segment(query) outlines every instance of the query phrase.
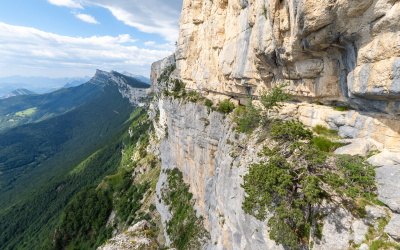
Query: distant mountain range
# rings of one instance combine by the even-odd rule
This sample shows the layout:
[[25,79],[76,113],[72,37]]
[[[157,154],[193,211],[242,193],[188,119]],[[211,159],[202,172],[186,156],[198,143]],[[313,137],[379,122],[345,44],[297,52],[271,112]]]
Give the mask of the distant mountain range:
[[16,96],[25,95],[29,95],[36,94],[36,93],[26,89],[18,89],[16,90],[15,90],[11,92],[4,96],[0,97],[0,99],[4,99]]
[[150,85],[150,79],[140,75],[131,74],[131,73],[125,71],[121,73],[123,74],[130,77],[134,78]]
[[[68,88],[75,87],[88,81],[92,78],[88,76],[82,77],[51,78],[47,77],[26,77],[15,75],[17,76],[4,77],[0,77],[0,99],[13,92],[20,89],[24,89],[29,90],[35,93],[40,94],[49,93],[58,90],[62,88]],[[150,84],[150,79],[140,75],[136,75],[125,71],[121,73],[123,74],[136,79],[140,81],[145,83]]]
[[9,77],[0,77],[0,96],[4,96],[13,91],[19,89],[28,89],[38,94],[48,93],[63,88],[65,85],[74,83],[74,86],[84,83],[90,80],[89,76],[82,77],[62,78],[37,77],[11,76]]

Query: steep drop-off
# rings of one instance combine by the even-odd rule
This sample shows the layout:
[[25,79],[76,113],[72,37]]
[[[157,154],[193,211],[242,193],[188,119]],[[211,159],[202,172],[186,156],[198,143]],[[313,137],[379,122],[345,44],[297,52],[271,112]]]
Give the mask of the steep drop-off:
[[0,249],[42,249],[45,239],[51,236],[54,231],[62,211],[76,193],[88,186],[100,183],[104,176],[115,173],[121,161],[124,145],[129,139],[128,129],[132,122],[147,114],[139,106],[145,103],[147,96],[145,85],[138,86],[134,84],[145,84],[122,75],[120,78],[117,72],[110,73],[98,71],[88,84],[96,86],[100,89],[99,94],[84,104],[62,115],[36,123],[19,126],[11,129],[0,134],[0,231]]

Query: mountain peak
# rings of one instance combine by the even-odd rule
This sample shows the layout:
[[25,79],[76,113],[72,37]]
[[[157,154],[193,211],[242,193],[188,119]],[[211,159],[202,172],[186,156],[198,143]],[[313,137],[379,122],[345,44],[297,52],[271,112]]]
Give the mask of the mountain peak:
[[35,92],[25,89],[17,89],[13,91],[2,97],[0,97],[0,99],[4,99],[9,98],[15,96],[25,95],[29,95],[36,94]]

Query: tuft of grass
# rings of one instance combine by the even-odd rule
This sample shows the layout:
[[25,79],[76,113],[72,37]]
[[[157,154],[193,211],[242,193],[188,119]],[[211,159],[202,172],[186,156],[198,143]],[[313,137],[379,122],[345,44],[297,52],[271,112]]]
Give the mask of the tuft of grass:
[[337,106],[339,107],[334,107],[334,110],[339,111],[347,111],[350,109],[346,106]]
[[381,151],[377,150],[372,150],[372,152],[371,150],[367,156],[367,158],[369,158],[373,156],[381,153]]
[[327,128],[321,125],[318,125],[312,128],[313,132],[314,132],[320,135],[327,135],[336,136],[338,135],[338,131]]
[[336,143],[331,141],[327,138],[323,136],[316,136],[318,137],[314,137],[312,140],[315,146],[320,150],[324,152],[331,152],[344,145],[341,143]]

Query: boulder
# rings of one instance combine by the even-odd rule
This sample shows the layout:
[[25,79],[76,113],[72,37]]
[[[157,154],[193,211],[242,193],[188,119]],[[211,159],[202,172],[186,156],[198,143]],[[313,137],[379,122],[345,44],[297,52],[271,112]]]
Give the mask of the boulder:
[[354,232],[354,242],[355,244],[359,244],[367,238],[365,236],[368,232],[368,226],[361,220],[357,220],[352,223],[352,228]]
[[368,162],[375,166],[381,167],[387,165],[385,166],[396,165],[400,165],[400,154],[390,152],[387,150],[385,150],[381,153],[373,156],[368,159]]
[[376,177],[377,189],[378,199],[388,206],[391,210],[400,214],[400,165],[397,166],[384,166],[376,169]]
[[335,154],[346,155],[359,155],[365,157],[369,154],[370,151],[377,150],[383,150],[383,144],[379,143],[372,139],[363,139],[359,140],[355,140],[352,144],[348,145],[338,148],[335,152]]
[[370,249],[368,245],[364,243],[365,244],[361,244],[359,248],[359,250],[369,250]]
[[395,214],[392,218],[388,224],[385,228],[384,232],[386,233],[395,240],[398,241],[400,240],[400,216],[399,214]]
[[367,205],[366,208],[367,215],[366,216],[366,222],[371,225],[372,225],[375,220],[382,217],[386,217],[387,215],[383,208],[379,207],[375,207]]

